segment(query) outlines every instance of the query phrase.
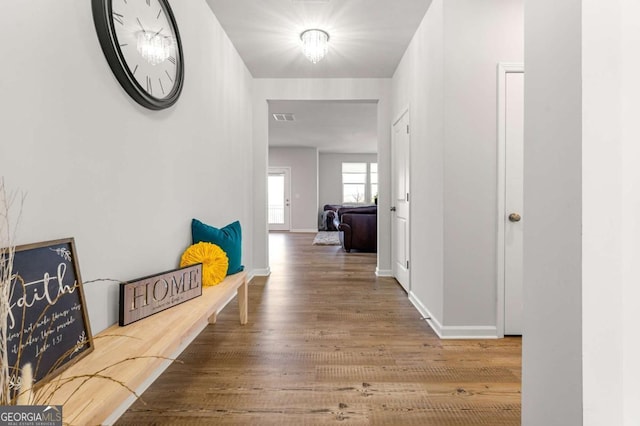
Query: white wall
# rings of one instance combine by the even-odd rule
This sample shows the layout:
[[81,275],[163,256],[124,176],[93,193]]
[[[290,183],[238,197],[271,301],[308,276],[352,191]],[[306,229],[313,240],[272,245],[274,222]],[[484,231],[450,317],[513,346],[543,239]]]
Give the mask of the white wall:
[[267,200],[266,196],[267,190],[266,181],[268,162],[268,100],[357,100],[378,101],[378,147],[380,188],[386,188],[386,193],[381,191],[379,201],[378,232],[380,236],[378,250],[378,269],[387,272],[390,268],[389,237],[390,233],[389,210],[389,184],[390,102],[390,79],[253,79],[253,133],[254,203],[256,207],[254,219],[254,231],[253,235],[254,247],[253,258],[257,273],[269,274],[267,230]]
[[584,0],[582,4],[582,111],[583,151],[582,164],[583,222],[582,307],[583,411],[584,425],[616,424],[621,425],[639,425],[640,417],[636,407],[640,397],[637,385],[640,375],[637,361],[640,357],[637,335],[637,309],[639,273],[636,264],[640,255],[638,218],[640,214],[640,196],[638,192],[640,173],[637,164],[640,153],[637,142],[640,138],[637,102],[640,92],[637,76],[640,71],[640,60],[636,53],[640,40],[640,28],[636,25],[640,15],[640,5],[637,1],[615,0],[603,4],[593,0]]
[[497,88],[496,65],[501,61],[522,62],[524,57],[524,21],[523,0],[449,0],[444,3],[444,64],[445,110],[444,179],[444,326],[496,326],[497,240]]
[[[252,270],[253,209],[251,159],[251,77],[204,0],[171,2],[182,36],[186,73],[183,94],[174,108],[154,112],[138,106],[118,84],[105,59],[96,36],[90,2],[34,0],[12,4],[0,14],[0,55],[10,59],[3,68],[0,89],[4,99],[0,106],[0,176],[5,176],[7,187],[27,193],[18,234],[18,244],[75,236],[82,276],[85,281],[99,278],[132,279],[176,267],[180,254],[190,243],[190,219],[195,216],[208,223],[222,225],[239,218],[244,230],[243,263]],[[91,326],[95,334],[117,320],[117,286],[97,282],[86,286]],[[230,182],[237,190],[229,191]]]
[[411,179],[412,185],[411,294],[413,302],[432,319],[431,323],[440,335],[451,337],[496,335],[496,317],[497,153],[497,63],[502,62],[523,62],[523,0],[495,0],[480,2],[473,0],[434,0],[394,75],[393,117],[398,117],[408,106],[411,118]]
[[317,231],[318,189],[318,152],[316,148],[297,147],[293,148],[269,147],[269,167],[291,167],[291,182],[290,219],[292,232],[312,232]]
[[[583,199],[582,328],[584,425],[623,424],[623,360],[622,356],[623,334],[622,319],[623,315],[622,268],[622,211],[623,171],[620,165],[622,154],[620,116],[621,111],[620,58],[620,49],[612,48],[620,41],[619,31],[608,31],[618,22],[620,10],[619,1],[615,0],[604,4],[583,0],[582,13],[582,120],[583,141],[582,173]],[[599,306],[599,315],[590,315],[590,306]],[[602,350],[602,341],[607,341],[607,350]],[[606,291],[601,285],[606,282]],[[606,364],[606,369],[598,367]]]
[[377,154],[349,154],[327,153],[320,153],[319,158],[319,211],[321,212],[325,204],[342,204],[342,162],[356,162],[377,163]]
[[410,143],[411,163],[411,239],[410,243],[411,269],[411,284],[410,297],[426,316],[430,316],[437,322],[443,322],[443,221],[444,203],[443,199],[444,105],[444,17],[443,0],[433,0],[423,20],[405,53],[393,77],[393,104],[392,115],[395,121],[408,107],[411,121]]
[[550,425],[569,426],[582,424],[582,157],[582,137],[581,0],[559,2],[552,0],[527,1],[525,17],[525,86],[524,199],[526,215],[524,230],[524,293],[522,405],[522,423],[526,426]]
[[638,167],[640,127],[637,121],[640,62],[636,53],[640,40],[640,5],[634,0],[613,0],[605,5],[595,0],[578,0],[561,4],[550,0],[532,2],[527,5],[526,28],[525,183],[528,221],[525,230],[525,333],[523,348],[523,425],[639,425],[640,417],[637,410],[640,348],[637,337],[637,311],[640,246],[640,196],[637,189],[640,176]]
[[[621,238],[622,258],[622,285],[617,291],[622,291],[623,297],[621,324],[623,328],[622,337],[623,342],[622,353],[622,373],[623,388],[617,390],[623,402],[623,420],[625,426],[640,425],[640,414],[637,408],[637,403],[640,399],[640,389],[637,385],[640,381],[640,341],[637,337],[638,312],[637,304],[640,299],[640,269],[637,264],[640,257],[640,195],[638,188],[640,176],[637,160],[640,156],[640,122],[638,118],[638,99],[640,99],[640,57],[636,54],[640,41],[640,27],[637,23],[640,19],[640,3],[635,0],[620,0],[621,15],[618,22],[613,21],[607,31],[614,31],[619,27],[621,36],[618,44],[621,54],[619,72],[620,83],[621,107],[622,195],[622,234]],[[619,307],[610,307],[610,309],[619,309]]]

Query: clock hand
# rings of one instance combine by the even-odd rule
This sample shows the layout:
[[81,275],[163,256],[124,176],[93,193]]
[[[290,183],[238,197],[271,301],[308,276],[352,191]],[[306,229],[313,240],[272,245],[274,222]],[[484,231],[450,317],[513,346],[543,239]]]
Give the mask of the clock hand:
[[139,19],[140,18],[136,18],[136,20],[140,26],[144,34],[146,35],[146,33],[147,33],[145,29],[141,23]]

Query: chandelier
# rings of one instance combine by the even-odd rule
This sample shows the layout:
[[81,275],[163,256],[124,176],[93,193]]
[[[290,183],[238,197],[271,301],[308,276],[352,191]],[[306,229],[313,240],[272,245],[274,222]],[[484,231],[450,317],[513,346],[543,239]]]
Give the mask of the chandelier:
[[301,33],[300,38],[302,42],[302,50],[305,56],[314,64],[322,60],[328,51],[329,34],[325,31],[318,29],[308,29]]
[[137,34],[137,49],[141,56],[149,63],[154,66],[164,62],[164,61],[168,59],[171,54],[173,42],[171,38],[163,36],[158,33],[153,34],[145,31],[142,31]]

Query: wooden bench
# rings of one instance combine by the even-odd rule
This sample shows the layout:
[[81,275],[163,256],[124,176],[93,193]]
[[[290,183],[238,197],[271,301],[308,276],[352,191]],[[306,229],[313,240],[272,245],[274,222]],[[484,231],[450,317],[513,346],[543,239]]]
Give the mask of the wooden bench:
[[140,395],[154,381],[209,323],[215,323],[217,315],[237,294],[240,314],[240,324],[246,324],[248,320],[248,285],[246,271],[229,276],[217,286],[204,287],[202,296],[189,301],[124,327],[113,326],[94,336],[95,349],[45,386],[37,393],[50,396],[52,387],[70,377],[101,374],[113,380],[93,377],[79,388],[84,379],[78,378],[56,390],[48,404],[53,405],[63,405],[63,420],[65,424],[80,425],[113,424],[137,398],[117,381],[122,383]]

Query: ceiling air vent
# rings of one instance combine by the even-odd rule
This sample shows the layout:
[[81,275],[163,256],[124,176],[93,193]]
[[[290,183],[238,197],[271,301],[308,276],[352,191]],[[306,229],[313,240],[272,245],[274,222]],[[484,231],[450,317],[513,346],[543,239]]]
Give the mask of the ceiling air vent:
[[286,121],[290,122],[295,121],[295,118],[293,113],[273,113],[272,115],[276,121]]

